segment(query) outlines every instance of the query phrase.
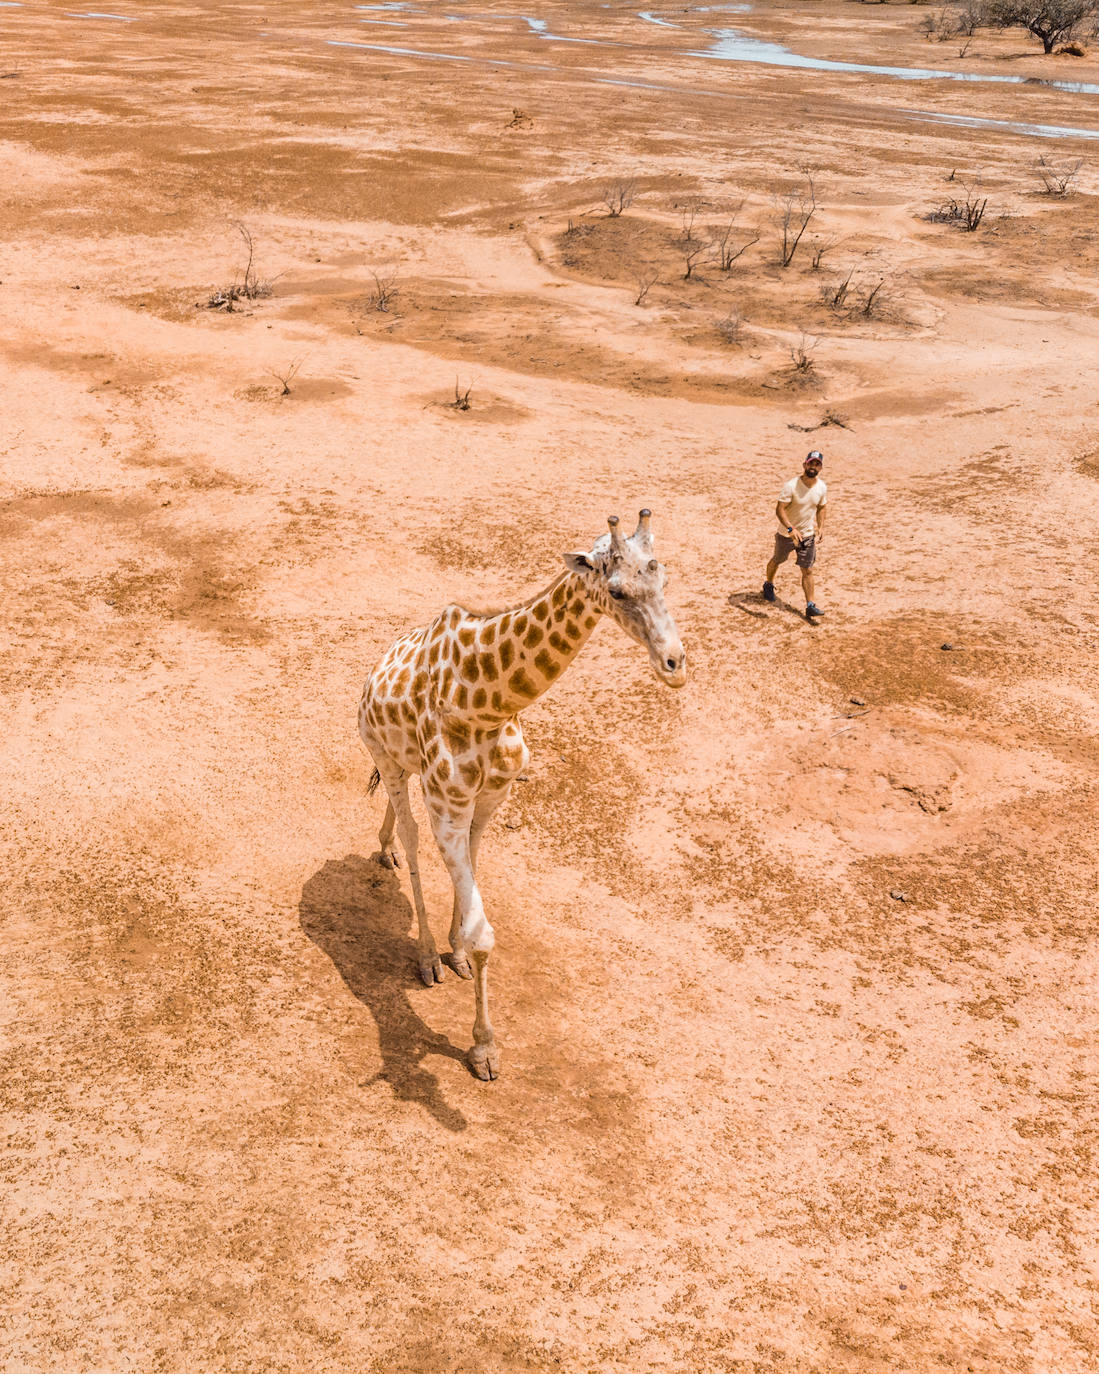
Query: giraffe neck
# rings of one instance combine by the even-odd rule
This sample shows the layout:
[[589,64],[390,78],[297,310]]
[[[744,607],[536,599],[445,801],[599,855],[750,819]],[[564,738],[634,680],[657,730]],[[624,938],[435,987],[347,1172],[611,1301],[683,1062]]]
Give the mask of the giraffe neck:
[[466,689],[464,702],[460,693],[448,692],[448,709],[485,722],[508,720],[539,697],[561,676],[589,637],[601,613],[589,599],[578,575],[567,572],[520,607],[483,618],[477,623],[474,642],[463,646],[455,682]]

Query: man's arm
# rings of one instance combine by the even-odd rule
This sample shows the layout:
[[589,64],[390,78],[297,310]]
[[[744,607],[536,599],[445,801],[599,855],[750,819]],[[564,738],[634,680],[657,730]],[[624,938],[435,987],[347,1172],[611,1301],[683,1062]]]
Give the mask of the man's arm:
[[800,543],[802,539],[800,531],[792,527],[789,520],[785,503],[779,501],[776,506],[776,515],[782,528],[782,533]]
[[816,514],[816,538],[821,538],[823,534],[823,529],[827,508],[827,502],[823,502],[817,507]]

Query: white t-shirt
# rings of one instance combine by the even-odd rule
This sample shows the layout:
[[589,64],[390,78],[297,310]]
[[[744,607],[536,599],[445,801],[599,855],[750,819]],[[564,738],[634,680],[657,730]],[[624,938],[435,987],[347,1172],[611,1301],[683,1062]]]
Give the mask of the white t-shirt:
[[814,536],[816,528],[816,518],[817,508],[826,504],[827,488],[821,476],[810,486],[799,476],[786,482],[779,493],[778,502],[787,508],[788,521],[806,539]]

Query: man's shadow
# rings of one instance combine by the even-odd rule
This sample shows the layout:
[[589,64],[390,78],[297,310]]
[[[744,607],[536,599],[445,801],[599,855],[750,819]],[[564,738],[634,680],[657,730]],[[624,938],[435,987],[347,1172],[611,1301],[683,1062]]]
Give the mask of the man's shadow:
[[760,592],[735,592],[730,594],[728,601],[730,605],[748,615],[759,620],[765,620],[771,618],[768,607],[791,614],[800,621],[815,625],[815,621],[806,617],[797,607],[776,594],[775,602],[767,603]]
[[401,891],[397,874],[372,859],[350,854],[342,860],[330,860],[304,884],[299,905],[300,924],[305,934],[330,958],[352,994],[369,1009],[378,1027],[382,1069],[378,1077],[387,1081],[399,1099],[421,1104],[447,1129],[460,1132],[469,1125],[462,1114],[443,1100],[437,1079],[421,1065],[428,1055],[438,1054],[465,1063],[465,1055],[444,1036],[432,1031],[415,1012],[407,994],[416,981],[417,951],[410,932],[414,921],[411,906]]

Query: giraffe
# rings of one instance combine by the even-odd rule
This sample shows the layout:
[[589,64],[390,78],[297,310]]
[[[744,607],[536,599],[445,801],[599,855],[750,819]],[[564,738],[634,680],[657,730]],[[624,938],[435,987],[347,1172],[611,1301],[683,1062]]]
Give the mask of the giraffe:
[[454,888],[449,965],[459,977],[474,980],[476,1011],[468,1062],[475,1076],[486,1081],[498,1077],[500,1057],[488,1011],[487,968],[495,940],[475,877],[478,848],[485,827],[530,759],[517,715],[551,686],[572,662],[604,615],[647,649],[655,676],[672,688],[686,681],[685,653],[664,599],[666,571],[654,556],[649,510],[642,510],[633,536],[624,537],[616,515],[590,552],[565,553],[565,570],[547,587],[515,609],[484,613],[449,604],[429,625],[407,632],[390,647],[366,681],[358,711],[359,732],[376,765],[368,791],[383,783],[389,801],[379,835],[379,862],[394,869],[400,863],[393,842],[395,830],[407,861],[417,919],[419,975],[427,986],[443,981],[444,968],[428,924],[418,866],[418,831],[407,789],[412,774],[419,774],[426,812]]

